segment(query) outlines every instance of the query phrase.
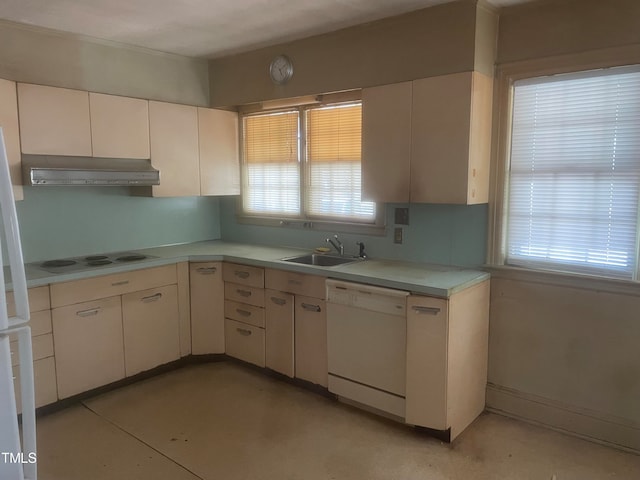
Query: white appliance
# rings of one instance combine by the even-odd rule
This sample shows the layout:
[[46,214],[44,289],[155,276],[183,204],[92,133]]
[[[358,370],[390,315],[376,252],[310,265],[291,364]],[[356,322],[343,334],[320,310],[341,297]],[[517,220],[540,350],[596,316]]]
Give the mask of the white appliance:
[[404,419],[405,415],[406,355],[406,307],[408,292],[389,289],[329,279],[327,283],[327,337],[328,359],[328,389],[339,396]]
[[[25,273],[21,248],[19,230],[9,169],[2,128],[0,128],[0,205],[10,267],[16,314],[13,318],[8,316],[4,275],[0,276],[0,480],[33,480],[37,479],[36,455],[35,410],[31,330],[27,323],[29,319],[29,308]],[[16,335],[18,340],[19,366],[21,384],[22,438],[21,443],[14,387],[10,346],[10,337]]]

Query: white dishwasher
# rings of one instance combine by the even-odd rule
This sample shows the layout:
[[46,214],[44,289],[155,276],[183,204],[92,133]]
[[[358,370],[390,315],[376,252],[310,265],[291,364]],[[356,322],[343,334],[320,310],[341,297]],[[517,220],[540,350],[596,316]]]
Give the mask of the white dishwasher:
[[327,337],[328,359],[328,389],[339,396],[405,419],[406,351],[406,305],[408,292],[329,279],[327,283]]

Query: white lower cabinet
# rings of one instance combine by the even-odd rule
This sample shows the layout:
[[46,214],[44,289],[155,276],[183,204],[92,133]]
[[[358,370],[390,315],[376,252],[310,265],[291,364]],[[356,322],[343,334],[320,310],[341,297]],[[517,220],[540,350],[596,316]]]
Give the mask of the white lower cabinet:
[[191,336],[191,350],[193,354],[220,354],[225,352],[224,323],[224,285],[222,277],[222,262],[198,262],[190,264]]
[[266,367],[293,378],[295,371],[294,350],[294,295],[274,290],[265,290],[265,302],[266,322],[265,359]]
[[326,387],[328,383],[327,331],[326,304],[324,300],[310,297],[295,296],[295,377]]
[[265,367],[265,329],[256,326],[226,318],[225,321],[225,329],[226,351],[229,356],[248,362],[261,367]]
[[122,295],[122,310],[124,339],[125,373],[127,377],[180,358],[178,297],[176,284],[163,287]]
[[[56,380],[56,370],[54,356],[43,358],[33,361],[33,366],[35,393],[35,404],[36,408],[51,404],[57,401],[58,398]],[[20,374],[18,365],[13,367],[15,395],[18,408],[18,413],[21,413],[21,389]]]
[[60,307],[53,309],[52,315],[59,399],[63,399],[121,379],[125,377],[123,333],[120,295],[99,300]]

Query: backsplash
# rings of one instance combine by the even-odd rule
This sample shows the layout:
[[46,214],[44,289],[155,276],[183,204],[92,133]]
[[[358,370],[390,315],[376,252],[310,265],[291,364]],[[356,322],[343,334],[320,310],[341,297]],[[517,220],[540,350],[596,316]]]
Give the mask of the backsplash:
[[[372,258],[386,258],[390,259],[472,267],[481,265],[485,263],[487,239],[488,204],[470,206],[423,204],[408,204],[410,225],[397,225],[403,228],[403,244],[393,244],[394,208],[408,206],[390,204],[386,207],[387,229],[385,236],[374,236],[354,234],[340,234],[347,254],[357,254],[357,241],[365,241],[367,254]],[[222,238],[227,241],[307,248],[326,246],[325,239],[334,232],[296,228],[255,226],[237,223],[235,216],[236,208],[236,197],[225,197],[220,200],[220,215]]]
[[[128,187],[25,187],[24,200],[16,203],[25,262],[84,255],[93,253],[131,250],[161,245],[190,242],[220,238],[219,201],[214,197],[154,198],[130,196]],[[5,265],[7,260],[3,240],[3,257]]]

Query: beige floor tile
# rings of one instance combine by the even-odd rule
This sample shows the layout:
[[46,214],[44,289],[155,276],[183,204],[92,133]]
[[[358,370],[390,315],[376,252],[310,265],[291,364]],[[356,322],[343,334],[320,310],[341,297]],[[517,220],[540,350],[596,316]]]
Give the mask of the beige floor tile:
[[89,408],[206,480],[221,479],[401,479],[458,480],[529,479],[588,480],[611,478],[637,480],[640,476],[640,457],[492,414],[483,414],[452,446],[420,434],[411,428],[364,412],[268,377],[233,363],[226,362],[191,367],[176,371],[109,393],[86,402]]

